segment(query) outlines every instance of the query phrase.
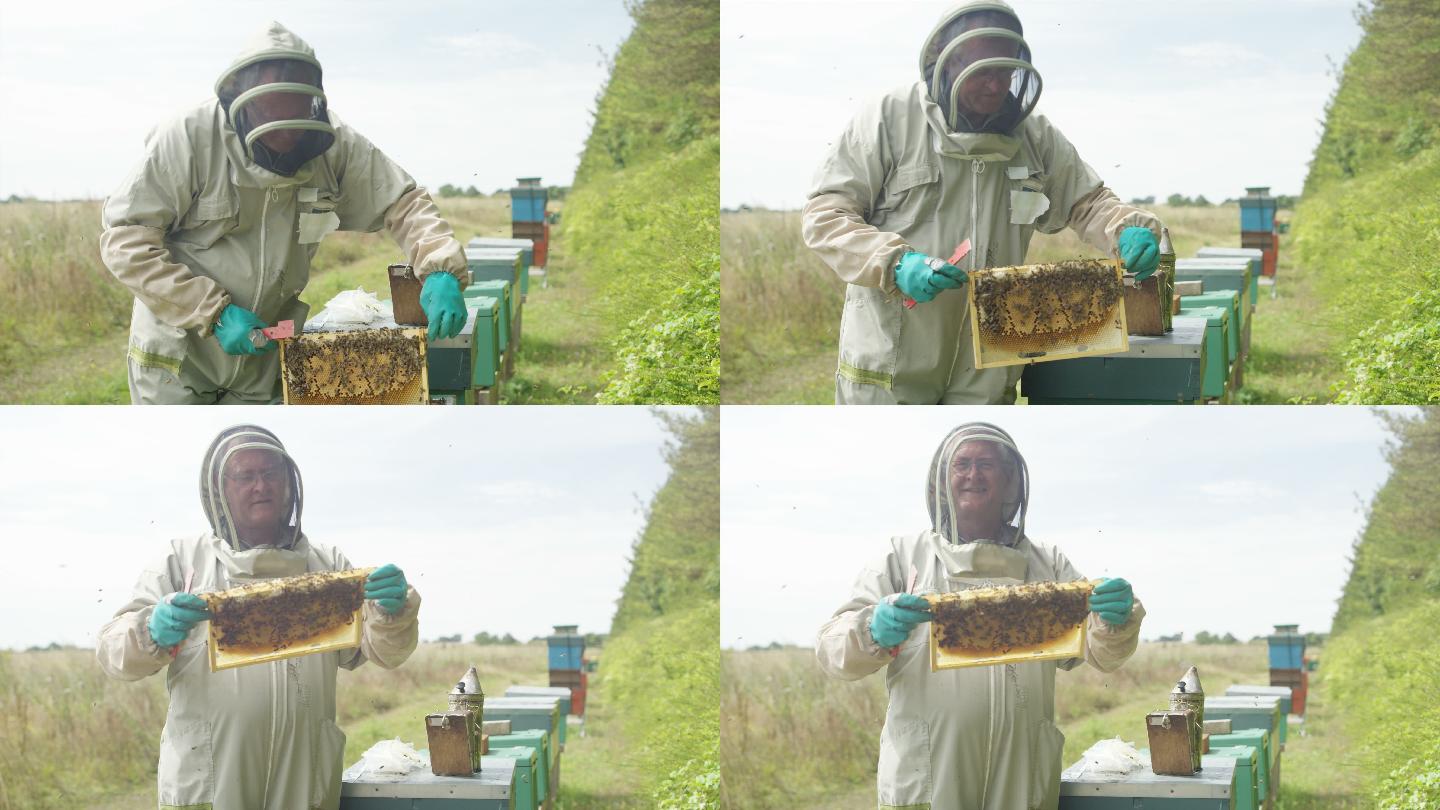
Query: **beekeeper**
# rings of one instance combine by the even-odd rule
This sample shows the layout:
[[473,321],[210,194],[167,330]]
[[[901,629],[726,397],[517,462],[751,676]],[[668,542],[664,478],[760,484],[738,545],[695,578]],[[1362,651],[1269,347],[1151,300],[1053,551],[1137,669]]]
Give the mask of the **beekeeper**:
[[[893,91],[862,108],[823,159],[803,212],[803,240],[847,283],[836,383],[836,404],[1012,403],[1022,366],[974,369],[964,271],[1023,264],[1033,232],[1056,233],[1067,226],[1108,255],[1114,250],[1141,279],[1157,268],[1160,222],[1153,215],[1122,203],[1053,124],[1033,111],[1043,86],[1014,10],[998,0],[969,0],[945,15],[926,40],[920,54],[921,81]],[[946,261],[966,238],[973,246],[957,267]]]
[[468,318],[461,290],[470,280],[462,247],[427,192],[407,173],[327,108],[320,65],[311,47],[279,23],[272,23],[222,73],[214,88],[218,97],[158,127],[147,137],[145,157],[103,205],[100,250],[106,266],[135,296],[128,353],[131,402],[163,404],[268,403],[279,397],[279,365],[274,343],[261,338],[252,343],[252,330],[291,318],[300,330],[309,307],[299,299],[308,281],[311,261],[321,240],[332,231],[389,231],[423,282],[421,302],[430,322],[429,338],[456,336]]
[[345,736],[335,723],[337,666],[352,670],[369,660],[389,670],[402,665],[417,645],[420,597],[396,565],[381,566],[366,579],[360,647],[210,672],[204,602],[195,594],[218,591],[259,580],[354,567],[339,550],[309,540],[301,530],[303,491],[299,469],[272,432],[249,424],[222,430],[205,454],[200,477],[200,497],[211,528],[207,533],[172,541],[168,554],[142,572],[131,598],[101,630],[97,640],[97,659],[108,676],[134,681],[165,669],[170,702],[160,743],[158,782],[160,810],[203,807],[213,810],[287,810],[338,807]]
[[[880,741],[877,779],[879,807],[942,810],[1009,810],[1057,807],[1064,738],[1053,722],[1055,670],[1079,666],[1080,658],[930,671],[926,603],[917,593],[946,593],[982,586],[1082,579],[1060,550],[1031,540],[1024,532],[1030,484],[1025,460],[1005,430],[977,421],[952,430],[934,453],[925,492],[932,526],[918,535],[892,538],[887,555],[861,571],[849,599],[819,631],[815,650],[821,668],[832,677],[854,681],[885,667],[889,703]],[[1135,651],[1144,612],[1125,579],[1106,579],[1090,597],[1084,660],[1101,671],[1114,671]]]

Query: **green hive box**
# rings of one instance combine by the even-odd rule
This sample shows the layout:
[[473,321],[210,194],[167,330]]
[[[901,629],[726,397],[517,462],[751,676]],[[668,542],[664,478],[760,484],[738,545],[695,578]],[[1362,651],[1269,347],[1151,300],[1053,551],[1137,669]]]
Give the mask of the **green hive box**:
[[1286,686],[1243,684],[1236,684],[1226,688],[1224,697],[1246,697],[1255,696],[1278,697],[1281,701],[1280,705],[1282,713],[1288,715],[1293,713],[1293,688]]
[[1247,260],[1250,273],[1250,290],[1249,303],[1252,310],[1258,305],[1259,296],[1258,291],[1258,281],[1263,273],[1264,251],[1257,248],[1223,248],[1206,246],[1199,249],[1196,253],[1196,259],[1210,259],[1221,258],[1234,259],[1239,258]]
[[489,745],[492,752],[498,749],[514,747],[526,747],[535,749],[537,753],[536,766],[538,771],[536,779],[540,789],[538,800],[544,802],[548,795],[549,774],[553,770],[556,752],[552,750],[550,732],[539,729],[518,731],[508,735],[493,735],[489,737]]
[[504,696],[521,698],[530,697],[547,697],[560,699],[562,716],[567,716],[574,713],[572,703],[573,694],[571,689],[567,687],[550,687],[515,685],[507,688]]
[[1263,728],[1278,736],[1280,750],[1283,751],[1288,735],[1286,717],[1280,713],[1280,698],[1274,698],[1245,696],[1206,698],[1204,719],[1231,719],[1233,730]]
[[488,755],[482,757],[482,771],[486,759],[493,758],[515,760],[514,795],[514,810],[537,810],[544,800],[541,791],[537,763],[537,751],[532,747],[511,747],[491,750]]
[[1177,317],[1202,319],[1206,323],[1205,339],[1206,347],[1202,386],[1203,397],[1222,399],[1226,396],[1229,377],[1229,361],[1228,310],[1222,307],[1202,307],[1191,309],[1182,309]]
[[503,758],[482,758],[482,768],[479,773],[466,777],[435,776],[427,765],[406,775],[398,781],[368,781],[359,777],[359,762],[347,769],[342,776],[340,810],[514,810],[515,759]]
[[466,248],[465,253],[472,284],[477,281],[490,280],[507,280],[517,287],[521,288],[521,262],[519,250],[506,248]]
[[[1225,309],[1226,315],[1223,326],[1226,340],[1226,353],[1227,363],[1231,366],[1241,358],[1241,327],[1242,321],[1237,318],[1237,307],[1230,299],[1222,295],[1210,294],[1206,295],[1182,298],[1181,314],[1183,315],[1188,311],[1213,308]],[[1200,298],[1209,299],[1209,302],[1187,303],[1188,298]]]
[[1171,776],[1154,774],[1147,765],[1118,780],[1084,773],[1083,761],[1072,765],[1061,774],[1059,810],[1214,810],[1233,810],[1237,762],[1234,758],[1205,755],[1202,759],[1202,770],[1192,776]]
[[1120,354],[1079,358],[1026,365],[1022,374],[1021,391],[1031,404],[1191,404],[1201,399],[1205,354],[1205,322],[1193,319],[1174,319],[1172,332],[1159,336],[1129,336],[1129,350]]
[[467,248],[505,248],[521,250],[520,293],[522,298],[528,295],[529,272],[534,263],[534,240],[528,239],[474,237],[467,244]]
[[511,286],[509,282],[498,280],[474,282],[462,292],[466,302],[488,298],[496,300],[495,312],[499,319],[497,326],[500,353],[510,351],[510,336],[515,313],[511,303]]
[[1259,728],[1236,730],[1229,734],[1209,736],[1212,749],[1218,747],[1248,746],[1255,748],[1262,753],[1257,760],[1257,789],[1262,789],[1262,797],[1268,788],[1271,775],[1277,772],[1280,752],[1268,730]]
[[430,390],[440,392],[456,392],[475,387],[490,387],[495,384],[499,363],[499,340],[495,301],[489,299],[475,299],[466,302],[469,317],[459,336],[430,342],[427,348],[427,371]]
[[1176,281],[1201,280],[1204,284],[1204,291],[1231,289],[1241,292],[1241,305],[1246,309],[1253,310],[1258,292],[1258,275],[1251,272],[1249,262],[1243,259],[1222,258],[1196,258],[1178,259],[1176,265]]
[[1235,785],[1235,810],[1262,810],[1264,797],[1269,795],[1260,786],[1260,761],[1262,757],[1254,746],[1243,746],[1215,747],[1213,737],[1209,755],[1229,757],[1237,761]]
[[565,723],[560,713],[559,699],[533,698],[511,698],[505,697],[487,698],[485,705],[485,719],[508,719],[512,721],[512,731],[535,729],[548,730],[562,751],[566,741]]
[[1241,296],[1239,291],[1223,289],[1210,291],[1198,295],[1181,297],[1181,308],[1212,306],[1223,306],[1231,311],[1230,319],[1233,324],[1240,324],[1243,331],[1248,325],[1251,318],[1250,311],[1241,306]]

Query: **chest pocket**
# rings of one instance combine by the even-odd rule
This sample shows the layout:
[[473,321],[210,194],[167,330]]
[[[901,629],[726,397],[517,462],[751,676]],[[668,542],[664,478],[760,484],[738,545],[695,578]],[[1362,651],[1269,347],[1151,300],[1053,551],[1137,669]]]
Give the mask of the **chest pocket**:
[[1033,171],[1026,166],[1008,166],[1007,171],[1007,178],[1009,182],[1010,224],[1015,225],[1029,226],[1050,209],[1050,199],[1044,192],[1046,177],[1039,171]]
[[335,213],[336,201],[334,194],[326,189],[311,187],[302,187],[297,190],[297,208],[298,212],[297,233],[297,241],[302,245],[317,245],[327,235],[339,228],[339,216]]
[[885,183],[883,200],[872,216],[872,224],[888,232],[899,233],[916,223],[934,218],[941,196],[939,166],[926,162],[918,162],[899,166]]
[[171,240],[202,249],[210,248],[221,238],[239,228],[239,199],[235,187],[225,184],[218,187],[205,189],[193,201],[189,209],[169,236]]

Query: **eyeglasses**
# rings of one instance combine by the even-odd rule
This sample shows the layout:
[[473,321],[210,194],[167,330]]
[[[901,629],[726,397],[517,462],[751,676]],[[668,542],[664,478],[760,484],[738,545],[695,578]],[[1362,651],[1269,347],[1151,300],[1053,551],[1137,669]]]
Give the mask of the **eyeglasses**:
[[953,472],[968,473],[972,470],[988,474],[1004,468],[1004,464],[988,459],[981,459],[973,461],[967,458],[955,458],[952,463],[951,468]]
[[253,486],[258,479],[268,485],[276,485],[286,479],[286,471],[282,469],[269,469],[258,472],[248,471],[236,474],[226,473],[224,477],[230,481],[244,487]]

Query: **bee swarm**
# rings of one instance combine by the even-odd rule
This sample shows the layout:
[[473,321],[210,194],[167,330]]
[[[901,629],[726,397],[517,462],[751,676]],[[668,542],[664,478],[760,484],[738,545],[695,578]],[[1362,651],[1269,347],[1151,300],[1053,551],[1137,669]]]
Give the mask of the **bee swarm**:
[[1007,653],[1013,649],[1039,646],[1063,635],[1085,620],[1089,611],[1088,600],[1093,585],[1086,580],[1068,583],[1041,582],[1023,585],[972,590],[929,597],[940,648],[971,653]]
[[216,645],[223,650],[256,650],[278,652],[310,637],[349,624],[364,601],[364,578],[353,573],[324,572],[256,583],[225,591],[201,596],[212,614],[211,623],[216,635]]
[[983,270],[972,273],[978,327],[983,338],[990,343],[1020,350],[1082,339],[1104,327],[1123,295],[1123,281],[1117,276],[1113,264],[1102,260],[1076,259],[1053,264]]
[[403,330],[386,328],[351,332],[306,334],[292,341],[286,347],[283,370],[289,395],[293,398],[330,398],[380,397],[410,383],[421,373],[423,362],[418,341]]

